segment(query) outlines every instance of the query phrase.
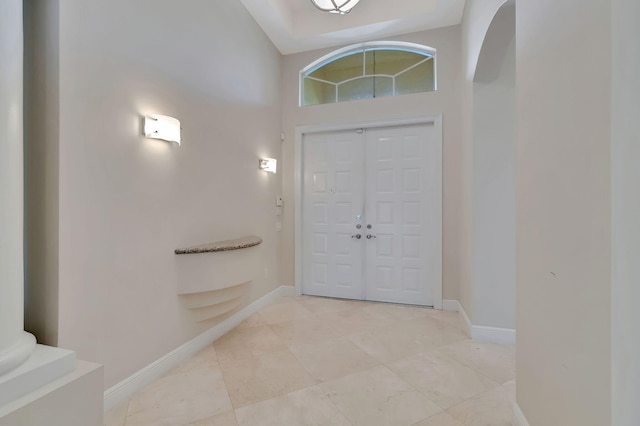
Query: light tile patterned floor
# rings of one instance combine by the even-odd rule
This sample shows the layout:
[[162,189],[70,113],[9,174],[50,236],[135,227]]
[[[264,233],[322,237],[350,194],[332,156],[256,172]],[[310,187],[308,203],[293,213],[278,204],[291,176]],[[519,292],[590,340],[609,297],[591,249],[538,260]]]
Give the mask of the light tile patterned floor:
[[417,307],[301,296],[283,298],[264,308],[210,346],[108,413],[105,418],[105,426],[162,425],[208,425],[212,426],[261,425],[288,426],[326,425],[403,426],[511,426],[511,405],[515,397],[515,352],[512,346],[473,342],[463,334],[458,314]]

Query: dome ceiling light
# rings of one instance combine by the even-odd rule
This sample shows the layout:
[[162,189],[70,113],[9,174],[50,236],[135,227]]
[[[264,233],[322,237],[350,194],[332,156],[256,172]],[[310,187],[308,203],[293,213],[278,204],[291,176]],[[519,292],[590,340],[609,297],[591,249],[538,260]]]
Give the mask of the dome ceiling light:
[[339,14],[345,14],[349,12],[360,0],[311,0],[312,4],[317,8],[322,11]]

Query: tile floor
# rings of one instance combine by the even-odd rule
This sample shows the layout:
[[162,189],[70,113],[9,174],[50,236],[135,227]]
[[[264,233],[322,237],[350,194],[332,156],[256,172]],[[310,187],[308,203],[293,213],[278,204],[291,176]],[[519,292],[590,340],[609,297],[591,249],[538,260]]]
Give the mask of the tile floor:
[[494,426],[511,425],[511,405],[515,397],[514,347],[470,341],[465,335],[457,313],[410,306],[330,299],[303,296],[283,298],[264,308],[208,347],[107,414],[105,418],[105,426],[162,425],[209,425],[213,426],[260,425],[295,426],[319,425],[462,426]]

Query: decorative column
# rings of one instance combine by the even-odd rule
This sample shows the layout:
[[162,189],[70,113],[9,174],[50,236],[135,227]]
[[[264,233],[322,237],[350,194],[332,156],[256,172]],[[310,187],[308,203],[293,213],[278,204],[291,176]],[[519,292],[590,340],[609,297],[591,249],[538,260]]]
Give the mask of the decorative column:
[[0,7],[0,377],[21,364],[29,357],[35,346],[35,337],[24,331],[23,210],[23,25],[22,0],[0,0]]

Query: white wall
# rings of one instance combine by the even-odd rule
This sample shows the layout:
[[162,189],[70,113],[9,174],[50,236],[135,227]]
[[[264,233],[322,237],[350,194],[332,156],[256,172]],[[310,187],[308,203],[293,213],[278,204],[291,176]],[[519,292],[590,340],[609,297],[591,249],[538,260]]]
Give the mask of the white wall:
[[516,195],[515,172],[515,125],[516,113],[515,90],[515,4],[507,3],[497,12],[485,37],[477,65],[473,85],[473,222],[472,321],[474,325],[511,329],[515,329],[516,247],[515,224]]
[[[279,84],[281,56],[237,0],[191,0],[188,7],[172,0],[105,1],[69,0],[60,3],[59,92],[59,346],[75,350],[80,358],[98,362],[105,365],[105,387],[111,386],[212,326],[216,322],[197,323],[176,294],[177,281],[174,248],[254,234],[261,236],[259,270],[268,269],[268,277],[255,277],[247,303],[280,285],[278,265],[279,236],[275,229],[274,196],[280,192],[280,178],[257,170],[259,156],[280,157],[280,101]],[[181,119],[183,142],[181,146],[141,137],[141,115],[156,112]]]
[[298,107],[299,73],[306,65],[336,49],[325,49],[284,56],[282,73],[283,103],[283,129],[288,136],[283,145],[283,188],[285,201],[282,261],[283,283],[294,285],[294,130],[296,126],[394,118],[422,114],[442,114],[444,131],[443,176],[443,298],[448,299],[458,299],[460,250],[464,250],[460,240],[464,238],[460,226],[462,213],[460,203],[461,192],[460,163],[463,155],[460,144],[460,114],[459,95],[460,67],[459,26],[414,33],[388,39],[418,43],[437,49],[438,90],[434,92],[333,104]]
[[640,352],[640,310],[638,306],[640,294],[640,224],[638,220],[640,213],[640,120],[640,52],[637,42],[640,38],[640,3],[636,0],[613,0],[612,5],[612,55],[613,65],[612,140],[612,306],[612,426],[630,426],[640,424]]
[[592,1],[518,0],[516,12],[517,116],[517,237],[517,402],[531,425],[598,426],[611,424],[611,148],[611,2],[604,0]]

